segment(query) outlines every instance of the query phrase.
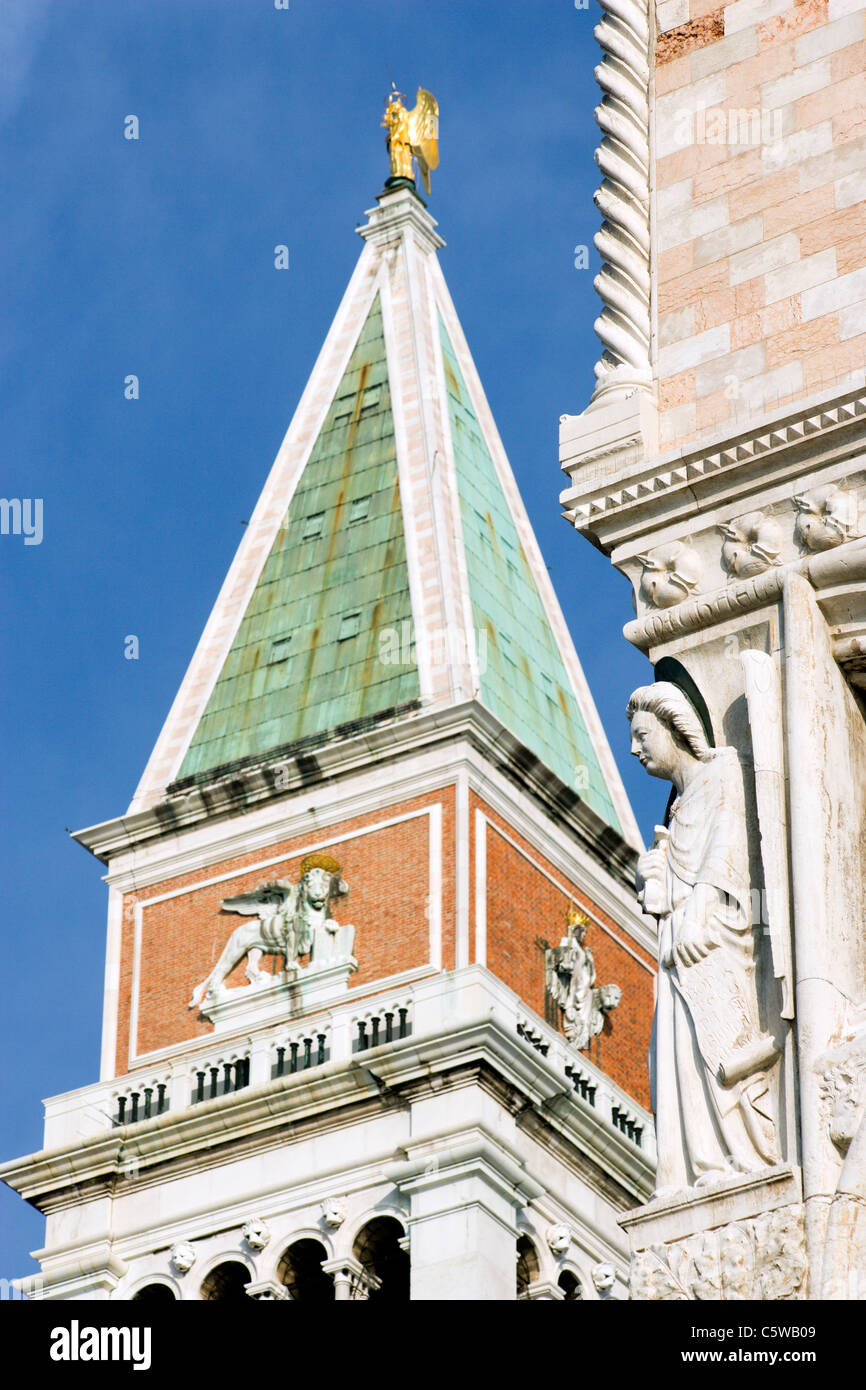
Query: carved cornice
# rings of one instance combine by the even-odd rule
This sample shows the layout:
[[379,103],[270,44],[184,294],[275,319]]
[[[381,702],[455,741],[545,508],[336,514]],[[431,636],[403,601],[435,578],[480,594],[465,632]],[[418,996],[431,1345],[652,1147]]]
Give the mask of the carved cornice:
[[640,649],[646,651],[676,639],[780,601],[786,578],[793,573],[803,575],[815,589],[819,604],[827,608],[836,593],[840,593],[849,600],[845,624],[837,626],[837,619],[829,616],[836,660],[845,668],[852,666],[858,670],[865,651],[863,607],[850,596],[860,597],[866,584],[866,538],[856,538],[837,548],[784,565],[774,566],[755,576],[682,602],[672,609],[653,611],[627,624],[623,630],[625,637]]
[[593,240],[604,261],[594,284],[605,306],[594,327],[605,349],[594,370],[597,378],[596,396],[615,387],[651,383],[650,340],[649,107],[648,103],[650,26],[648,0],[600,0],[604,16],[593,32],[605,56],[595,70],[595,77],[605,96],[594,114],[604,136],[594,156],[604,180],[593,198],[605,221]]
[[676,608],[652,612],[627,624],[622,631],[627,639],[640,649],[646,651],[674,639],[752,611],[765,605],[779,601],[786,575],[793,569],[803,572],[805,564],[791,566],[775,567],[755,577],[705,595],[682,602]]
[[212,825],[334,780],[376,766],[392,768],[402,757],[436,747],[445,758],[447,746],[464,739],[558,822],[564,824],[619,881],[632,883],[635,850],[574,791],[545,766],[477,700],[444,709],[419,712],[331,742],[327,730],[319,740],[306,739],[217,770],[209,781],[176,787],[155,807],[77,831],[72,837],[106,864],[117,856],[167,840],[205,824]]
[[619,476],[588,496],[564,495],[569,517],[578,529],[597,529],[599,520],[645,506],[648,499],[658,502],[663,497],[679,493],[685,494],[693,511],[695,505],[694,488],[699,485],[752,464],[763,464],[767,457],[791,455],[795,461],[802,454],[802,470],[812,471],[820,465],[813,446],[818,442],[822,452],[863,447],[862,433],[849,428],[866,421],[866,394],[862,390],[817,408],[813,405],[736,439],[709,453],[697,450],[658,460],[637,474]]

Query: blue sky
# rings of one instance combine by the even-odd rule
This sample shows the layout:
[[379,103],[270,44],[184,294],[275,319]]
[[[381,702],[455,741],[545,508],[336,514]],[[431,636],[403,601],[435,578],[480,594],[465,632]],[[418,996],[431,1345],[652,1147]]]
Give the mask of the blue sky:
[[[0,1153],[6,1159],[41,1147],[41,1099],[97,1079],[107,897],[100,868],[66,833],[125,811],[362,246],[354,231],[388,173],[379,115],[391,77],[408,94],[423,84],[440,100],[440,161],[429,205],[447,242],[441,262],[644,835],[663,812],[667,792],[629,759],[624,711],[629,692],[651,672],[620,634],[632,611],[628,583],[559,517],[558,417],[586,407],[596,358],[594,272],[574,269],[574,251],[594,234],[596,8],[576,9],[572,0],[291,0],[288,11],[264,0],[5,0],[0,7],[0,182],[6,234],[1,247],[0,393],[4,416],[2,496],[43,499],[43,542],[0,535],[4,640],[5,960],[1,1012],[5,1058]],[[43,1219],[3,1188],[1,1278],[33,1269],[27,1253],[43,1243]],[[290,248],[290,270],[275,271],[273,247]],[[124,400],[124,377],[140,378],[140,399]],[[128,114],[140,118],[139,141],[122,137]],[[139,660],[123,658],[129,634],[139,638]]]

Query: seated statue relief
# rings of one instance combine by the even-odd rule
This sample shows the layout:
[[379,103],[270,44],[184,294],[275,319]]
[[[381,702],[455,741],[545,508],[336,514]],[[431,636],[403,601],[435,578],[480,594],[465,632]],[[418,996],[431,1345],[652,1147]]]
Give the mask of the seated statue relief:
[[657,827],[653,846],[638,860],[638,891],[644,911],[658,919],[658,993],[650,1058],[652,1103],[655,1112],[659,1157],[656,1193],[704,1185],[778,1163],[775,1116],[766,1072],[778,1056],[775,1041],[761,1032],[756,975],[756,945],[751,916],[749,862],[742,767],[734,747],[711,748],[699,716],[683,692],[670,682],[659,682],[634,691],[626,710],[631,726],[631,751],[650,775],[672,781],[676,792],[666,827]]

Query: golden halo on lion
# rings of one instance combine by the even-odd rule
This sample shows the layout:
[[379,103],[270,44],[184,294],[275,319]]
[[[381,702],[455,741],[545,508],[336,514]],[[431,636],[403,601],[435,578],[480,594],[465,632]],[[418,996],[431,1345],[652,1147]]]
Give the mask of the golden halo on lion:
[[308,872],[317,868],[333,874],[341,873],[341,866],[334,857],[322,852],[317,852],[306,856],[301,862],[299,868],[299,874],[301,878]]

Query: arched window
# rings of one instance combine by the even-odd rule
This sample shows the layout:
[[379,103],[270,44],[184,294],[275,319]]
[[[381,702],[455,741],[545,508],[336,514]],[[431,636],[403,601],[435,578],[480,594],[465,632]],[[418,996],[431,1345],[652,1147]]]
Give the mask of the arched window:
[[201,1287],[201,1297],[203,1301],[211,1301],[224,1300],[235,1301],[246,1298],[246,1286],[251,1280],[250,1272],[245,1265],[237,1261],[226,1261],[215,1267],[205,1278]]
[[278,1278],[287,1288],[292,1300],[328,1302],[335,1300],[335,1290],[333,1280],[322,1268],[322,1262],[327,1258],[327,1249],[318,1241],[311,1238],[302,1238],[289,1246],[283,1256],[278,1269]]
[[571,1270],[563,1270],[560,1274],[557,1281],[559,1287],[563,1290],[564,1296],[564,1301],[575,1301],[583,1299],[583,1291],[580,1279]]
[[527,1235],[521,1235],[517,1241],[517,1248],[516,1291],[518,1297],[525,1295],[529,1286],[538,1280],[540,1267],[538,1257],[533,1243]]
[[132,1297],[130,1301],[142,1301],[159,1302],[176,1301],[176,1295],[168,1285],[159,1282],[142,1286]]
[[399,1221],[389,1216],[380,1216],[372,1219],[363,1226],[356,1237],[353,1247],[353,1254],[369,1273],[380,1281],[380,1287],[370,1293],[370,1300],[410,1301],[410,1263],[408,1254],[400,1247],[399,1242],[403,1236],[403,1229]]

